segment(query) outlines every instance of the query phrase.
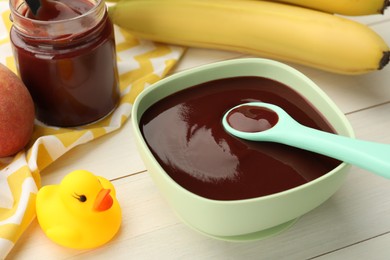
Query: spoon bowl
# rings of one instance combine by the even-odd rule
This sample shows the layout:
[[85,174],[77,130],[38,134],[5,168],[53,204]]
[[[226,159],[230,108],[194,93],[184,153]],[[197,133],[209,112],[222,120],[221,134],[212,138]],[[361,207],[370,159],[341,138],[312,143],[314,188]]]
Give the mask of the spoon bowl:
[[295,120],[285,111],[281,107],[271,104],[260,102],[250,102],[235,107],[229,110],[223,117],[223,125],[226,131],[237,137],[252,141],[263,141],[276,142],[321,154],[355,165],[386,178],[390,178],[390,145],[386,144],[371,142],[343,136],[322,131],[302,125]]

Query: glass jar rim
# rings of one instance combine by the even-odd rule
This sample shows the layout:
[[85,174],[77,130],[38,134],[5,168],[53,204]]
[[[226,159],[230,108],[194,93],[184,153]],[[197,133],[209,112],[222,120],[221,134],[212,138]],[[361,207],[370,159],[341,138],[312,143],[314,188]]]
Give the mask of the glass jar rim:
[[28,7],[24,2],[24,0],[10,0],[10,6],[12,6],[10,17],[13,25],[11,29],[23,37],[40,40],[60,41],[73,38],[77,35],[80,35],[90,30],[99,24],[104,18],[107,12],[107,9],[104,0],[92,0],[94,1],[86,0],[95,5],[84,13],[72,18],[52,21],[43,21],[29,18],[24,15]]
[[9,7],[11,12],[10,17],[11,21],[13,21],[12,15],[13,16],[14,15],[23,20],[30,21],[30,22],[38,25],[59,24],[66,22],[70,22],[75,20],[79,20],[83,18],[84,17],[88,16],[96,11],[103,2],[104,4],[104,0],[88,1],[92,3],[95,2],[94,6],[86,12],[79,15],[78,16],[67,19],[58,20],[52,21],[46,21],[29,18],[21,14],[18,10],[22,5],[27,5],[24,1],[20,1],[19,5],[14,7],[12,3],[17,2],[17,0],[10,0],[9,3]]

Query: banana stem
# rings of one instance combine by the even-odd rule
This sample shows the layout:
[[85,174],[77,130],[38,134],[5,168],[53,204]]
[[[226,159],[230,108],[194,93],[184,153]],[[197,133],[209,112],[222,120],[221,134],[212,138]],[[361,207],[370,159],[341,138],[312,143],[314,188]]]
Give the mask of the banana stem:
[[384,13],[388,6],[390,6],[390,0],[385,0],[384,3],[383,7],[380,11],[381,14],[385,14]]
[[380,70],[384,68],[390,61],[390,51],[385,51],[387,52],[383,52],[383,56],[381,60],[380,59],[379,70]]

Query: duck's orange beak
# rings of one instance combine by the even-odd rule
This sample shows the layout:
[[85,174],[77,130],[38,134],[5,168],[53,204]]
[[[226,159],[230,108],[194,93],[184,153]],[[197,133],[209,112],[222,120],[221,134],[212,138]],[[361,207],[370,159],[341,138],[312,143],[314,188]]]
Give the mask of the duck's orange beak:
[[110,194],[109,194],[111,190],[109,189],[102,189],[98,194],[96,197],[94,205],[94,210],[99,211],[104,211],[110,209],[113,203],[113,199]]

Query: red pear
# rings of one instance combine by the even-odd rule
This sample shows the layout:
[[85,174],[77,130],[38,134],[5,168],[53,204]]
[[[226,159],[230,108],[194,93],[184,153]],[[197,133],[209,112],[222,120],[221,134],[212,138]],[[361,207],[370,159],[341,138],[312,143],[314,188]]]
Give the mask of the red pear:
[[0,157],[4,157],[14,155],[25,147],[30,140],[32,136],[34,125],[35,111],[32,98],[28,90],[20,78],[4,65],[0,63]]

